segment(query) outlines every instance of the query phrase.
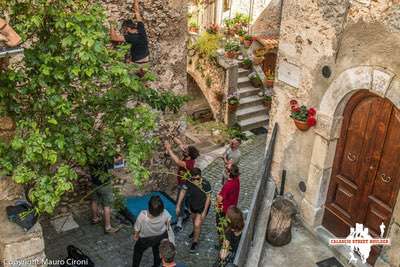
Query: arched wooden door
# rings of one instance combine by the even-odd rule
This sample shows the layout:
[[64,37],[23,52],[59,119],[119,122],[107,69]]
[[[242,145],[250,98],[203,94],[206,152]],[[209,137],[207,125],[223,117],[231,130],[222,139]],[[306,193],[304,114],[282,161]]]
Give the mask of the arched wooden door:
[[[354,227],[356,223],[361,223],[368,227],[371,235],[375,237],[380,236],[380,226],[382,222],[386,225],[385,236],[392,216],[400,185],[400,113],[389,100],[380,97],[366,91],[360,91],[351,98],[344,111],[344,119],[340,138],[337,145],[335,159],[325,207],[323,226],[338,237],[347,237],[350,231],[350,227]],[[373,265],[379,253],[379,247],[374,247],[367,262]]]

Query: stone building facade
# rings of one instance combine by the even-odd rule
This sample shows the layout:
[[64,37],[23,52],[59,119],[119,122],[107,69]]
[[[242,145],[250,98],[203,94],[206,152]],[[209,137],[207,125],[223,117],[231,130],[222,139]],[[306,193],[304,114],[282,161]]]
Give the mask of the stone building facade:
[[[319,227],[330,227],[329,231],[339,225],[339,221],[348,223],[353,218],[351,212],[366,212],[363,223],[375,231],[371,225],[384,222],[386,230],[383,234],[391,239],[393,245],[384,248],[374,266],[400,266],[400,200],[396,201],[400,179],[400,173],[396,153],[397,146],[400,141],[394,131],[382,138],[395,144],[387,148],[392,162],[396,162],[390,177],[383,173],[384,154],[386,148],[369,147],[368,143],[361,147],[367,147],[372,156],[361,162],[361,153],[345,150],[355,145],[350,144],[355,129],[368,118],[368,123],[385,114],[383,110],[377,114],[369,113],[373,106],[357,119],[354,114],[371,100],[394,108],[386,115],[396,121],[400,102],[400,7],[400,2],[396,0],[379,0],[375,1],[363,0],[319,0],[315,1],[293,0],[284,0],[283,5],[276,81],[274,92],[273,108],[270,115],[270,125],[279,124],[279,130],[273,164],[272,174],[276,182],[280,182],[282,169],[287,171],[287,179],[286,191],[292,192],[300,207],[301,216],[307,226],[314,231]],[[317,125],[306,132],[298,131],[290,116],[289,100],[295,99],[300,103],[317,109]],[[371,172],[360,178],[345,177],[345,164],[353,164],[362,168],[369,163]],[[327,206],[334,205],[337,213],[328,218]],[[360,129],[359,134],[365,142],[370,141],[365,134],[369,128]],[[389,129],[379,122],[375,133]],[[336,215],[341,212],[347,216]],[[355,171],[355,176],[362,172]],[[371,191],[365,192],[367,186]],[[362,201],[367,196],[368,201]],[[372,164],[376,159],[377,165]]]
[[[144,0],[140,1],[141,11],[148,36],[149,36],[151,69],[157,76],[157,80],[151,85],[158,89],[169,90],[179,94],[186,94],[187,80],[186,76],[187,32],[187,0]],[[109,19],[116,21],[122,21],[123,19],[132,18],[132,6],[133,0],[101,0],[106,9]]]

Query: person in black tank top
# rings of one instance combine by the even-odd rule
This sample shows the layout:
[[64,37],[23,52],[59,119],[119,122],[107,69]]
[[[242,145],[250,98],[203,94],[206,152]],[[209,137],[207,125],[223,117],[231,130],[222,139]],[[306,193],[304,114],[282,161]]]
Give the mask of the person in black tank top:
[[141,14],[140,15],[138,0],[135,0],[134,5],[134,10],[136,18],[136,22],[130,19],[124,21],[122,25],[123,35],[121,35],[115,31],[113,27],[111,27],[110,32],[110,37],[112,41],[119,43],[125,42],[131,44],[130,55],[130,60],[138,64],[143,64],[149,62],[149,56],[148,39],[147,35]]

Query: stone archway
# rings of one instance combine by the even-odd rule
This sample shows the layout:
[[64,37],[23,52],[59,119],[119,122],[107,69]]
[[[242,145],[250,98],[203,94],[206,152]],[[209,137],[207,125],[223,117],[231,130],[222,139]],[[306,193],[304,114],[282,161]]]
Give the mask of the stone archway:
[[[307,190],[301,204],[301,209],[304,220],[309,226],[314,227],[321,225],[328,188],[329,186],[336,148],[339,137],[342,124],[342,115],[345,107],[351,97],[360,90],[367,90],[375,94],[388,99],[398,108],[400,108],[400,79],[393,73],[386,69],[380,67],[366,66],[358,66],[344,71],[333,81],[325,93],[318,109],[318,123],[314,131],[315,136],[311,161],[308,173]],[[393,239],[399,239],[399,237],[393,235],[399,235],[400,210],[399,199],[394,210],[388,236]],[[395,247],[391,247],[385,252],[389,255],[395,253]]]
[[189,101],[185,108],[185,112],[194,119],[202,122],[209,121],[214,119],[214,115],[211,107],[208,101],[203,92],[197,83],[190,74],[187,74],[187,94],[189,97]]

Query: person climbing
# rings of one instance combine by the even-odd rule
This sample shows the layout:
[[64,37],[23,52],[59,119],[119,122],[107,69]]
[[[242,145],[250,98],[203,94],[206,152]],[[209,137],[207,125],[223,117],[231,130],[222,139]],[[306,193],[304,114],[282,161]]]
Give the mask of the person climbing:
[[225,181],[228,177],[229,173],[229,169],[230,169],[232,165],[239,165],[241,154],[239,148],[241,144],[241,140],[238,138],[233,138],[230,142],[230,144],[223,156],[223,159],[225,164],[225,168],[223,173],[222,182],[222,186],[225,182]]
[[219,254],[219,258],[217,262],[214,266],[227,266],[231,263],[233,263],[240,241],[242,233],[245,223],[243,214],[241,210],[236,207],[232,206],[228,208],[226,213],[226,217],[228,221],[228,226],[225,232],[225,236],[222,247]]
[[7,21],[1,18],[0,19],[0,41],[4,41],[7,46],[10,47],[14,47],[18,45],[21,41],[21,38],[7,22]]
[[185,197],[187,194],[187,200],[192,218],[193,226],[193,232],[189,236],[189,238],[193,238],[190,250],[191,253],[195,253],[197,249],[200,235],[201,231],[201,227],[208,213],[211,202],[211,186],[209,182],[201,176],[201,170],[198,168],[194,168],[191,172],[191,178],[185,181],[181,190],[176,208],[176,213],[178,216],[181,212],[181,207]]
[[176,250],[176,249],[173,243],[166,239],[164,239],[161,243],[159,248],[160,252],[160,256],[162,261],[162,267],[186,267],[186,265],[178,263],[175,262]]
[[159,247],[162,240],[169,238],[168,233],[171,226],[171,216],[168,211],[164,208],[164,204],[160,196],[152,196],[149,201],[148,206],[148,210],[141,211],[135,223],[134,228],[133,238],[136,242],[134,247],[134,251],[132,267],[139,267],[144,252],[150,247],[152,247],[154,261],[152,266],[156,267],[160,266],[161,262]]
[[111,208],[114,200],[113,197],[113,190],[111,182],[112,180],[112,175],[109,171],[113,168],[113,163],[112,159],[102,158],[96,162],[89,165],[90,176],[94,188],[93,189],[94,191],[92,195],[91,207],[92,213],[92,224],[96,224],[100,223],[101,219],[99,212],[99,204],[103,207],[104,223],[104,229],[105,233],[109,234],[114,233],[120,230],[119,226],[115,228],[111,226]]
[[[165,145],[166,152],[167,152],[178,167],[177,182],[177,196],[176,200],[178,203],[179,196],[183,185],[185,180],[185,176],[190,175],[190,171],[194,168],[196,161],[199,155],[199,152],[195,146],[189,146],[185,144],[179,139],[175,137],[173,140],[180,148],[183,154],[183,158],[181,160],[173,151],[170,143],[166,142]],[[184,216],[183,211],[178,217],[177,223],[174,229],[175,233],[180,233],[183,229],[183,222]],[[184,200],[181,204],[185,207],[180,207],[180,209],[187,208],[185,204],[187,202]]]
[[[227,180],[224,184],[221,190],[217,196],[217,208],[216,219],[217,227],[221,226],[220,225],[221,219],[226,217],[227,212],[228,208],[237,206],[240,192],[240,174],[239,169],[237,165],[232,165],[229,171],[229,176]],[[222,241],[222,235],[221,238]],[[224,233],[219,233],[222,234]]]
[[112,41],[117,42],[125,42],[131,44],[130,52],[130,56],[128,62],[133,62],[139,64],[144,64],[149,62],[149,56],[148,39],[144,24],[143,19],[140,13],[139,4],[139,0],[134,0],[134,11],[136,19],[135,21],[131,19],[125,20],[122,25],[123,35],[122,35],[115,30],[113,26],[111,26],[110,31],[110,37]]

